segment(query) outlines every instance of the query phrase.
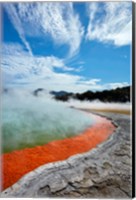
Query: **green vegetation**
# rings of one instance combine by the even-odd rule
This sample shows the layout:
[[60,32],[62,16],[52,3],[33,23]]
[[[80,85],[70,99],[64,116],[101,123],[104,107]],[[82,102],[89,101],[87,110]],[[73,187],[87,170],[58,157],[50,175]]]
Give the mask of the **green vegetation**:
[[52,92],[53,95],[56,100],[64,101],[68,101],[70,99],[74,99],[82,101],[86,100],[88,101],[99,100],[103,102],[123,102],[121,103],[129,102],[130,100],[130,86],[126,86],[128,87],[119,88],[110,90],[98,91],[97,92],[87,91],[83,93],[69,93],[62,91],[64,92]]

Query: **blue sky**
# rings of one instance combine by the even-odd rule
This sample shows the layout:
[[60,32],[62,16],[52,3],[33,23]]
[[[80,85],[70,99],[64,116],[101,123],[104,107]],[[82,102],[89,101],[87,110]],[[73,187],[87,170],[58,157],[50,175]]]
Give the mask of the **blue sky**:
[[125,86],[131,84],[130,76],[131,76],[131,42],[132,29],[131,2],[109,2],[105,3],[99,2],[74,3],[68,2],[62,3],[45,3],[3,3],[2,8],[2,31],[3,35],[2,46],[2,63],[3,83],[4,87],[17,87],[30,88],[34,89],[40,87],[50,90],[63,90],[75,92],[82,92],[88,90],[102,90]]

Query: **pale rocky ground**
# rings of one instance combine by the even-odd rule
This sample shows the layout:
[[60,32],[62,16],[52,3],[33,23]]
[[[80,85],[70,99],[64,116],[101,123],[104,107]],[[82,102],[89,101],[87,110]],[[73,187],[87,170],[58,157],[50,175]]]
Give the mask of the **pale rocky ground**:
[[115,133],[112,134],[108,140],[103,143],[99,145],[94,149],[86,153],[75,155],[64,161],[47,164],[38,168],[32,172],[31,172],[26,175],[15,184],[1,193],[1,197],[52,197],[85,198],[121,198],[125,199],[131,198],[132,194],[131,188],[132,178],[132,162],[131,139],[131,135],[130,126],[131,120],[129,115],[116,114],[106,113],[98,113],[111,119],[113,123],[117,126]]

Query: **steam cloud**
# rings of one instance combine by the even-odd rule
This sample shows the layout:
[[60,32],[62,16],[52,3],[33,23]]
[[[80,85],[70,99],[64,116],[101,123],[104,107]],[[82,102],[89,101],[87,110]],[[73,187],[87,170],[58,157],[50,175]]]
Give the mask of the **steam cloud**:
[[66,103],[67,105],[72,106],[76,108],[88,109],[92,109],[93,111],[93,109],[102,110],[100,109],[105,110],[123,110],[127,111],[131,109],[131,105],[130,102],[126,103],[113,103],[115,102],[110,103],[106,102],[102,102],[98,100],[90,101],[92,102],[88,101],[84,101],[74,100],[71,99],[70,101]]
[[69,106],[61,102],[57,102],[51,98],[49,94],[44,94],[40,96],[36,97],[34,96],[28,91],[11,90],[7,93],[3,93],[2,112],[2,135],[3,143],[2,141],[3,148],[3,152],[8,152],[17,149],[39,145],[41,145],[57,139],[62,139],[80,133],[89,126],[93,124],[93,119],[88,115],[82,112],[68,107]]
[[103,109],[108,110],[112,109],[121,110],[131,110],[131,104],[129,103],[121,104],[123,103],[104,103],[97,100],[92,102],[86,101],[71,100],[65,103],[58,101],[54,100],[51,95],[47,92],[43,91],[36,98],[31,91],[23,90],[19,90],[10,90],[7,92],[3,93],[2,112],[2,137],[3,141],[2,144],[3,152],[8,152],[17,149],[22,149],[22,148],[35,146],[45,144],[53,140],[66,138],[80,133],[95,122],[91,115],[92,114],[87,114],[81,111],[75,109],[69,108],[71,107],[87,109],[96,109],[100,110]]

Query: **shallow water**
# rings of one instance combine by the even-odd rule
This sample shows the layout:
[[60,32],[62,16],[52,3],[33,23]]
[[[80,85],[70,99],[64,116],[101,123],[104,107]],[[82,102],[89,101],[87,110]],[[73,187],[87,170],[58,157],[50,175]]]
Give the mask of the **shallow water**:
[[63,103],[57,102],[49,97],[48,96],[40,97],[35,97],[30,94],[3,94],[2,113],[2,150],[5,154],[5,152],[10,152],[17,149],[22,149],[28,147],[33,147],[39,145],[45,144],[51,141],[61,139],[67,138],[80,133],[84,130],[89,126],[91,126],[94,122],[93,118],[83,112],[66,107]]

